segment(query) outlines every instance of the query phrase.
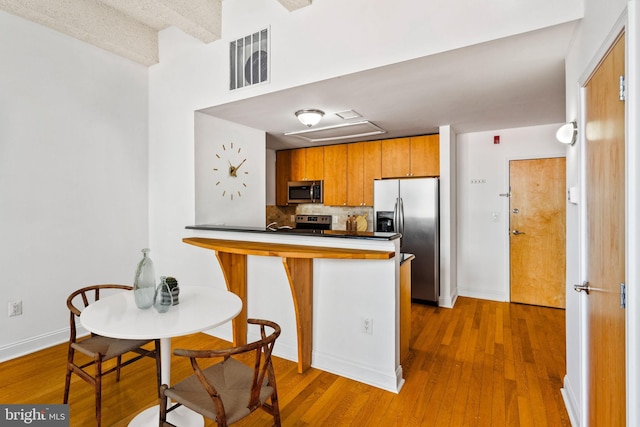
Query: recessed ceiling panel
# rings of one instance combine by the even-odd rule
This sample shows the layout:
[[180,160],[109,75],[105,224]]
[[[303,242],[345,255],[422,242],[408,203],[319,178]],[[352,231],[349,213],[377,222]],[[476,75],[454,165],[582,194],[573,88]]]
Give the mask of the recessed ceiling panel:
[[369,121],[361,121],[325,127],[284,133],[285,136],[294,136],[312,142],[323,142],[355,138],[360,138],[368,136],[386,133],[386,131]]

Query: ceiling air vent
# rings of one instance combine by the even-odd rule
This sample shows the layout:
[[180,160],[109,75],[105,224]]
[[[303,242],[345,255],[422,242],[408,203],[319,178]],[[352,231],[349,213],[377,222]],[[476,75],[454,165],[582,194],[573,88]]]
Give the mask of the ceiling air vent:
[[230,42],[230,90],[233,90],[261,83],[268,82],[269,62],[269,29],[267,28]]
[[309,129],[285,133],[286,136],[293,136],[304,139],[311,142],[322,142],[346,139],[357,138],[385,133],[387,132],[370,121],[355,122],[319,128]]

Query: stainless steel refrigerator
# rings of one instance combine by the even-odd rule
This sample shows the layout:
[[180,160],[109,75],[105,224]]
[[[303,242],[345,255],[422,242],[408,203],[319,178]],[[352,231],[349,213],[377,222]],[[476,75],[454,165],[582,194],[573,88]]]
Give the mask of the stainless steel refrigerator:
[[412,299],[423,302],[437,304],[439,295],[439,182],[437,178],[418,178],[414,179],[395,179],[375,180],[374,185],[374,210],[376,231],[394,231],[402,234],[401,243],[401,252],[415,254],[411,267],[411,276],[412,282],[411,293]]

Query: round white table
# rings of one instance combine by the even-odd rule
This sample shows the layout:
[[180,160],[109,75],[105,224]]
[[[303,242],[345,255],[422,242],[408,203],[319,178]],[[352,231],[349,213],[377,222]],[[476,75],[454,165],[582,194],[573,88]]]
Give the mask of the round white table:
[[[81,314],[80,319],[82,326],[90,332],[109,337],[125,339],[160,339],[161,349],[161,379],[163,384],[170,384],[171,338],[199,332],[213,328],[225,323],[237,316],[242,308],[242,301],[238,296],[230,292],[208,287],[184,286],[180,288],[179,304],[171,307],[167,313],[158,313],[153,307],[145,310],[138,309],[134,301],[133,292],[127,291],[104,297],[85,308]],[[180,426],[195,425],[204,426],[204,421],[201,416],[183,407],[169,413],[168,421]],[[159,408],[155,406],[140,413],[131,422],[129,426],[158,425]]]

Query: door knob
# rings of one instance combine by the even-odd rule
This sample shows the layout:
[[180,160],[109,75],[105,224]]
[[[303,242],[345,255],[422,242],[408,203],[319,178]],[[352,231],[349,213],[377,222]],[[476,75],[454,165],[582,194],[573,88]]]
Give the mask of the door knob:
[[590,288],[589,287],[589,283],[586,281],[584,281],[583,284],[579,285],[574,285],[574,289],[576,292],[580,292],[584,291],[588,296]]
[[513,230],[512,233],[514,235],[522,235],[527,233],[516,230]]

